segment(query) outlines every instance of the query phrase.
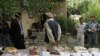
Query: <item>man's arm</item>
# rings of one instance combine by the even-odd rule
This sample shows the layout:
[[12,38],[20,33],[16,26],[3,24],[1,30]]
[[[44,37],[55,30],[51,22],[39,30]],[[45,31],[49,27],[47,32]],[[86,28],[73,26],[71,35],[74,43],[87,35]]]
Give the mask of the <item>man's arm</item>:
[[85,31],[89,31],[90,33],[91,29],[89,29],[89,25],[88,22],[85,26]]
[[100,29],[100,24],[98,22],[96,26],[97,31],[99,31]]
[[49,24],[48,26],[48,23],[45,23],[45,27],[47,32],[48,37],[50,41],[55,42],[54,37],[52,33],[52,29],[51,31]]
[[60,40],[61,36],[61,28],[59,24],[58,25],[58,42]]

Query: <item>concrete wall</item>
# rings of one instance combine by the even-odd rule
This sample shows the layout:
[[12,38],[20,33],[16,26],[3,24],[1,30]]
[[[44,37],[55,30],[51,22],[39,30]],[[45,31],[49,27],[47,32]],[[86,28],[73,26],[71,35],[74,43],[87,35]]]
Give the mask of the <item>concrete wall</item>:
[[[38,22],[38,18],[34,17],[30,19],[28,15],[27,11],[23,10],[25,11],[20,12],[22,13],[22,24],[24,32],[24,36],[27,37],[27,30],[31,27],[32,23]],[[7,22],[9,25],[10,27],[11,21],[7,21]]]
[[22,11],[22,24],[24,31],[25,38],[27,35],[27,30],[31,27],[32,23],[34,23],[38,21],[38,20],[39,19],[34,17],[30,19],[28,16],[28,15],[27,11]]

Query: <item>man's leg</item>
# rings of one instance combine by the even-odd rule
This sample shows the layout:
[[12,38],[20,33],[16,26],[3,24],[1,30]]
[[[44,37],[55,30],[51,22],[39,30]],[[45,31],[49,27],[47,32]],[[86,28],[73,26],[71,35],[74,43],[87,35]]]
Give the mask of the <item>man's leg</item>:
[[97,38],[96,34],[93,34],[92,39],[93,37],[92,41],[92,45],[91,43],[92,47],[96,47],[97,43]]
[[79,42],[81,41],[81,37],[80,33],[77,33],[77,43],[80,47],[81,43]]
[[80,39],[81,46],[84,46],[84,34],[81,34],[81,41]]
[[88,48],[91,47],[92,47],[92,41],[93,37],[92,39],[92,34],[89,34],[87,35],[88,39],[87,44],[88,42]]

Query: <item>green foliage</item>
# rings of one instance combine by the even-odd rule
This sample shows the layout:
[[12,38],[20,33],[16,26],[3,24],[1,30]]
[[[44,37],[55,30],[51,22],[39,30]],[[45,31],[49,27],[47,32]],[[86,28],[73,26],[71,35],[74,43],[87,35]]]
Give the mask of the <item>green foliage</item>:
[[100,21],[100,4],[96,3],[96,4],[91,3],[88,7],[88,11],[83,14],[83,15],[86,19],[87,16],[87,18],[92,15],[94,15],[95,16],[97,21]]
[[91,3],[88,1],[83,1],[82,3],[77,6],[77,9],[82,15],[83,13],[88,11],[88,7],[87,6]]
[[22,7],[23,10],[23,8],[28,10],[27,11],[32,13],[32,14],[36,15],[46,10],[50,10],[54,7],[62,4],[64,3],[60,3],[66,0],[0,0],[0,17],[11,18],[15,15],[15,13],[20,11],[22,9],[19,7]]
[[66,1],[64,0],[23,0],[24,4],[24,5],[28,11],[32,11],[34,13],[32,14],[40,13],[45,11],[49,11],[56,6],[60,6],[61,5],[62,7],[63,1]]
[[89,16],[94,15],[95,16],[97,21],[100,21],[99,17],[100,19],[100,14],[99,16],[100,12],[100,0],[68,0],[67,3],[68,1],[67,7],[70,12],[75,11],[73,10],[78,10],[80,13],[85,19],[85,21],[88,21]]
[[60,25],[62,30],[62,34],[66,34],[67,33],[65,32],[70,33],[73,35],[77,34],[76,33],[76,31],[75,27],[76,21],[72,19],[68,18],[64,17],[66,16],[61,15],[57,15],[56,18],[56,19],[59,23]]
[[67,26],[67,24],[66,17],[65,17],[61,15],[57,16],[56,15],[56,19],[60,25],[61,26],[62,34],[66,34]]
[[76,35],[76,31],[75,27],[76,21],[72,19],[68,18],[67,21],[67,32],[73,34],[71,35]]
[[78,7],[84,0],[67,0],[67,8],[72,8],[77,9]]
[[0,17],[7,19],[13,17],[15,13],[19,11],[20,10],[19,7],[20,7],[17,1],[15,0],[0,0]]

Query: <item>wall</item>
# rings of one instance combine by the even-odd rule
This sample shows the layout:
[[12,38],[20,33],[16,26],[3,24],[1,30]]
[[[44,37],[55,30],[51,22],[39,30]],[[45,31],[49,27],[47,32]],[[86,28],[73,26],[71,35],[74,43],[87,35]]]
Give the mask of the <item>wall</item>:
[[24,31],[25,38],[27,35],[27,28],[28,30],[31,26],[33,22],[34,23],[38,21],[38,20],[39,19],[35,18],[30,19],[28,16],[28,15],[27,11],[22,11],[22,24]]

